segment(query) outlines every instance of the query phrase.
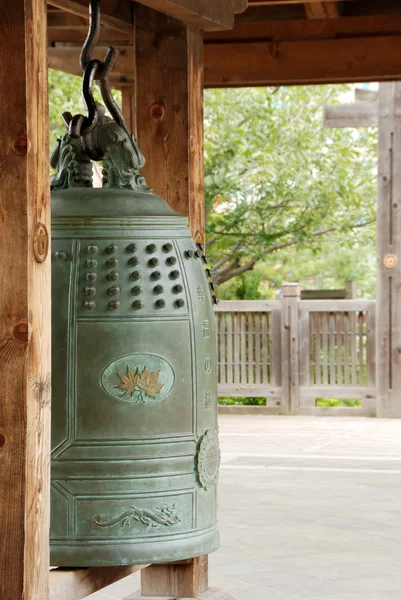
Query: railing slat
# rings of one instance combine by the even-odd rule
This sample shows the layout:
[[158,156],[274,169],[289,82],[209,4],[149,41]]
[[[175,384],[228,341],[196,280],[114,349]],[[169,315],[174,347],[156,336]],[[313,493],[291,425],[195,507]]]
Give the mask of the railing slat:
[[226,382],[226,365],[225,334],[225,327],[226,313],[221,313],[220,318],[219,336],[220,350],[220,383],[225,384]]
[[239,322],[239,315],[238,311],[233,313],[234,321],[234,383],[240,383],[240,374],[239,370],[240,360],[240,345]]
[[260,327],[260,319],[261,313],[254,313],[255,329],[255,337],[254,335],[255,341],[255,383],[260,384],[261,380],[260,374],[261,372],[261,357],[260,348],[261,344]]
[[316,378],[315,384],[323,384],[321,372],[321,313],[315,313],[315,345],[316,349],[315,353],[316,359]]
[[323,369],[323,384],[327,385],[329,383],[328,376],[328,328],[327,324],[328,312],[321,313],[322,338],[322,347]]
[[335,383],[338,385],[343,385],[343,351],[342,353],[343,348],[342,329],[342,313],[338,311],[336,313],[336,349],[337,371],[337,379]]
[[343,315],[344,345],[344,381],[345,385],[350,385],[350,371],[349,367],[350,347],[350,334],[349,313],[345,312]]
[[330,312],[328,317],[329,319],[329,333],[330,355],[330,384],[333,385],[335,384],[335,366],[336,368],[335,361],[335,314],[332,312]]
[[227,376],[226,383],[230,384],[233,383],[233,356],[232,323],[232,313],[226,313],[227,325]]
[[358,385],[366,385],[365,370],[365,339],[364,328],[366,324],[366,315],[361,311],[360,311],[357,318],[358,332],[358,350],[359,366],[359,370]]
[[268,316],[265,311],[262,315],[262,383],[267,384],[270,382],[270,376],[269,361],[268,350],[269,340],[270,336],[268,336],[268,327],[267,322]]
[[357,384],[356,374],[357,358],[357,312],[351,312],[350,315],[351,345],[350,343],[351,349],[351,366],[352,376],[351,380],[353,385]]
[[254,376],[253,371],[254,361],[253,346],[254,342],[253,323],[253,313],[249,311],[248,316],[248,334],[247,338],[248,344],[248,383],[254,383]]
[[248,383],[247,376],[246,361],[247,363],[246,352],[246,314],[241,312],[241,371],[241,383],[244,384]]

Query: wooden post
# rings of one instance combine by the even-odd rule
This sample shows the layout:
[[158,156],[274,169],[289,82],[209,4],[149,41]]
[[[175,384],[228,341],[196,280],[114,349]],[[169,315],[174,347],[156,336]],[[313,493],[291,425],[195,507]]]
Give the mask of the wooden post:
[[282,291],[283,295],[282,300],[282,398],[283,408],[290,413],[295,413],[299,403],[299,326],[298,317],[300,294],[300,285],[297,283],[285,283],[282,287]]
[[352,280],[347,280],[345,283],[345,288],[346,292],[345,299],[356,299],[357,295],[357,292],[356,281]]
[[181,561],[175,563],[156,565],[152,565],[141,572],[141,590],[142,596],[185,598],[195,598],[207,590],[208,586],[208,556],[202,556],[186,561]]
[[[149,186],[165,199],[178,213],[189,216],[191,231],[196,243],[204,242],[203,128],[203,35],[201,30],[136,3],[135,8],[136,83],[137,95],[137,133],[139,145],[147,161],[143,172]],[[206,597],[211,600],[214,596],[213,590],[207,589],[207,556],[191,559],[186,565],[153,565],[142,573],[142,595],[158,597]],[[219,599],[230,598],[230,595],[219,590],[217,594]]]
[[122,109],[128,130],[137,138],[136,108],[136,95],[135,91],[134,86],[124,86],[121,91],[122,97]]
[[377,237],[377,254],[378,258],[377,281],[377,373],[378,400],[377,415],[381,417],[401,417],[401,117],[401,82],[381,83],[379,93],[379,161],[378,184]]
[[186,25],[175,19],[137,4],[135,10],[136,77],[137,93],[137,132],[139,145],[147,161],[143,172],[149,185],[171,205],[178,213],[189,216],[191,230],[197,244],[204,242],[204,195],[203,172],[203,36],[200,29]]
[[49,577],[50,393],[50,251],[47,255],[50,227],[48,127],[46,1],[42,0],[1,0],[0,5],[0,230],[0,313],[1,348],[0,373],[2,394],[0,405],[0,525],[2,540],[0,547],[0,598],[7,600],[47,600],[49,596]]

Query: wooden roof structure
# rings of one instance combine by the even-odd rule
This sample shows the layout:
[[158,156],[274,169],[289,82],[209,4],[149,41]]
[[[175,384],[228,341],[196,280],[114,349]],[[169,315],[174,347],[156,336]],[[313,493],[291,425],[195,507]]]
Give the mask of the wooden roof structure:
[[[225,87],[363,81],[395,80],[401,76],[401,55],[399,51],[401,36],[401,3],[390,0],[301,1],[293,0],[199,0],[141,0],[142,4],[204,29],[204,87]],[[48,5],[48,54],[50,67],[79,75],[79,47],[85,37],[87,29],[87,2],[83,0],[49,0]],[[104,2],[101,45],[114,45],[120,49],[121,55],[113,74],[113,82],[117,87],[132,84],[134,80],[133,3],[115,0]]]

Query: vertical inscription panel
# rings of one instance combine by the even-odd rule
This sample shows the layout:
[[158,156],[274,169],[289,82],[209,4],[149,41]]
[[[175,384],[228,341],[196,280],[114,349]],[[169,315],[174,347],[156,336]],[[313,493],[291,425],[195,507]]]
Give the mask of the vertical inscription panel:
[[209,283],[205,274],[205,266],[201,257],[194,253],[196,249],[192,241],[184,240],[179,242],[186,279],[191,302],[195,343],[196,390],[197,416],[197,434],[201,435],[208,429],[217,429],[217,388],[216,357],[214,321]]

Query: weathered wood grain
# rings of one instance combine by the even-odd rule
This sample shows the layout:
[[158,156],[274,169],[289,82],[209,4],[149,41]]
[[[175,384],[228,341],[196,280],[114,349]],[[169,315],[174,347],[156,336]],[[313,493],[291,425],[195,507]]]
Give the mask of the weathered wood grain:
[[[223,301],[216,312],[216,325],[220,367],[218,391],[221,396],[234,396],[266,397],[266,406],[279,411],[297,413],[299,407],[312,407],[321,390],[329,397],[350,398],[350,390],[357,390],[362,401],[362,408],[371,414],[375,387],[375,302],[358,300],[331,300],[300,301],[296,294],[298,287],[286,285],[282,301]],[[337,397],[339,389],[348,391]],[[290,407],[291,397],[294,403]],[[303,396],[299,396],[301,388]]]
[[127,86],[122,88],[122,110],[123,114],[128,130],[137,138],[137,130],[136,107],[136,93],[135,86]]
[[208,556],[199,556],[187,562],[153,565],[148,567],[141,572],[141,592],[143,596],[186,598],[193,598],[198,596],[207,590],[208,586]]
[[239,86],[313,84],[358,81],[382,81],[395,80],[401,77],[401,57],[398,52],[400,42],[398,36],[365,37],[281,42],[261,42],[215,43],[211,42],[205,45],[205,87],[235,87]]
[[44,0],[3,0],[0,4],[0,226],[0,249],[2,258],[0,266],[0,374],[2,385],[2,398],[0,404],[0,527],[2,534],[0,553],[0,597],[5,600],[47,600],[49,596],[48,574],[49,556],[49,518],[50,390],[50,253],[41,264],[35,261],[33,232],[39,221],[50,230],[48,123],[46,41],[46,4]]
[[141,93],[137,111],[137,130],[139,144],[147,162],[143,171],[149,185],[171,205],[178,213],[189,216],[191,231],[196,242],[202,243],[204,239],[203,149],[203,75],[203,44],[201,31],[137,4],[135,21],[136,55],[136,84]]
[[[130,3],[123,0],[102,0],[101,7],[101,21],[102,25],[130,34],[132,33],[133,13],[133,7]],[[88,18],[89,6],[88,0],[48,0],[50,5],[79,16]]]
[[[400,119],[401,107],[401,83],[380,84],[379,95],[379,164],[378,177],[377,242],[378,264],[377,275],[377,372],[379,393],[378,402],[378,414],[383,417],[401,417],[401,411],[401,208],[401,123]],[[396,261],[389,262],[386,256],[394,256]]]
[[329,105],[324,106],[324,127],[327,128],[350,127],[357,127],[378,126],[378,104],[367,101],[361,101],[347,104]]
[[134,565],[132,566],[108,567],[65,569],[55,569],[50,571],[50,600],[80,600],[99,590],[100,590],[128,576],[145,568],[148,565]]

